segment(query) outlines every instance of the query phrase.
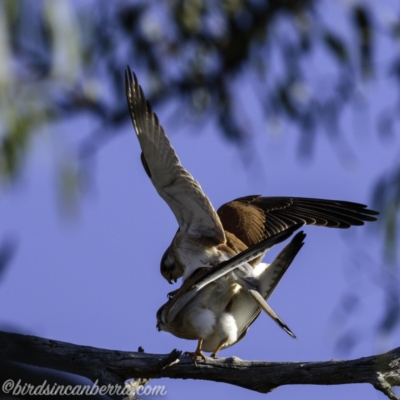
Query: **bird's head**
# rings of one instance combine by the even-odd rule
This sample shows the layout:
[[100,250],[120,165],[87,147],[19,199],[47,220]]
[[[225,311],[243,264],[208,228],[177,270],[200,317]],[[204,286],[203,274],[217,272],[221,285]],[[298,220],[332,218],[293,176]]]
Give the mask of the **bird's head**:
[[178,281],[176,280],[181,277],[182,273],[181,269],[177,266],[175,258],[173,251],[172,244],[167,248],[161,260],[160,267],[160,271],[163,277],[171,284]]

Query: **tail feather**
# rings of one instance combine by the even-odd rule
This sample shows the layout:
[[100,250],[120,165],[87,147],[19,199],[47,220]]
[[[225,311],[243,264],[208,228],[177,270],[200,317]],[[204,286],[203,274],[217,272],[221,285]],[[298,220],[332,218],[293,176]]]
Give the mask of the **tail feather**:
[[257,291],[250,289],[248,291],[257,302],[262,309],[284,330],[289,334],[292,338],[297,339],[295,335],[291,330],[275,312],[267,303],[258,291]]
[[286,272],[294,259],[304,244],[304,240],[306,235],[302,230],[293,237],[293,238],[283,249],[269,266],[258,276],[259,284],[259,291],[266,301],[271,295]]
[[267,301],[270,296],[291,264],[293,260],[303,245],[304,241],[306,235],[302,231],[297,233],[288,245],[282,250],[271,264],[256,278],[259,283],[255,286],[253,280],[243,274],[241,270],[237,270],[238,282],[252,297],[263,311],[267,314],[284,330],[293,338],[298,339],[291,330],[268,304]]

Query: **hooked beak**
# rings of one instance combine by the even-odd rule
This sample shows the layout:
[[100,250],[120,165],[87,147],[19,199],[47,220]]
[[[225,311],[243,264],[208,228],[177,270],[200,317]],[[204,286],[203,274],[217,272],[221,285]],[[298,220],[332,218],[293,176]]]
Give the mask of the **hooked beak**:
[[170,279],[168,281],[169,284],[172,284],[177,282],[177,279],[175,279],[172,277],[170,277]]

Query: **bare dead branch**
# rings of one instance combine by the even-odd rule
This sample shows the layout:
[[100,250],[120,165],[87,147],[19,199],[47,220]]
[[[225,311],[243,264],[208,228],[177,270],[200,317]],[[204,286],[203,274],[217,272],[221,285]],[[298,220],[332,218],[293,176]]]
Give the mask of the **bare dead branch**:
[[270,362],[248,361],[233,357],[222,359],[207,358],[205,362],[200,362],[195,366],[191,357],[182,355],[179,351],[175,350],[166,355],[110,350],[78,345],[32,336],[4,332],[0,332],[0,357],[5,360],[78,374],[94,381],[98,380],[101,384],[122,384],[129,378],[141,378],[144,385],[149,379],[160,378],[185,379],[200,379],[227,383],[263,393],[267,393],[280,386],[291,384],[333,385],[355,383],[369,383],[392,400],[399,400],[392,390],[392,386],[400,386],[400,347],[384,354],[352,360],[334,360],[322,362]]

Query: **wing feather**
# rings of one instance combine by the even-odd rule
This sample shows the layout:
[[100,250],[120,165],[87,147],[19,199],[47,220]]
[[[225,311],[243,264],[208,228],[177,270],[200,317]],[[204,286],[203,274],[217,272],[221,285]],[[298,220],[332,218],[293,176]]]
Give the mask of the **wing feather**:
[[169,310],[168,318],[171,322],[176,316],[202,289],[218,279],[226,275],[230,272],[263,253],[269,248],[276,244],[281,242],[291,236],[295,230],[299,229],[301,226],[300,224],[294,226],[289,229],[263,241],[240,253],[225,261],[210,268],[197,269],[192,277],[191,275],[184,283],[182,287],[171,301],[171,306]]
[[217,212],[225,230],[233,234],[249,247],[298,223],[335,228],[347,228],[362,225],[366,222],[374,221],[379,213],[362,204],[345,201],[292,197],[265,197],[254,195],[236,199],[221,206]]
[[225,243],[225,235],[220,220],[211,203],[202,190],[199,184],[181,164],[162,127],[159,122],[157,115],[153,112],[149,103],[146,99],[136,77],[128,67],[125,74],[126,94],[129,109],[133,125],[140,143],[142,151],[141,159],[144,167],[158,193],[172,210],[179,225],[181,232],[213,238],[218,243]]

